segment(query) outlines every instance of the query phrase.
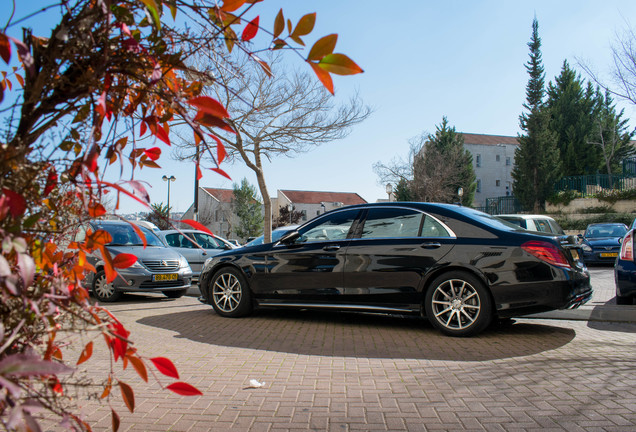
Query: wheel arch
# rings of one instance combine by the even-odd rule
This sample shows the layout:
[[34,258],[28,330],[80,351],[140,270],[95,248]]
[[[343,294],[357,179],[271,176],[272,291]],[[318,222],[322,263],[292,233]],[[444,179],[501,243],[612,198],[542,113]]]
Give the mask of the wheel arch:
[[[200,275],[199,284],[200,288],[203,287],[205,291],[203,294],[206,299],[210,298],[209,288],[209,283],[212,277],[217,273],[222,270],[226,268],[232,268],[240,272],[248,283],[249,285],[250,281],[249,276],[245,273],[241,267],[237,265],[233,262],[222,262],[203,274]],[[205,278],[205,286],[202,285]]]

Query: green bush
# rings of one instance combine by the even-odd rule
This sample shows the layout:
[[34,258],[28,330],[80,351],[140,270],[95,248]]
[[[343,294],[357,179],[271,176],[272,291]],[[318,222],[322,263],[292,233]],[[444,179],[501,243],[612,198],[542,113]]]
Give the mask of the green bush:
[[573,190],[565,190],[557,192],[545,201],[551,204],[556,205],[561,204],[567,206],[571,201],[575,199],[584,196],[580,192]]
[[620,200],[636,200],[636,189],[619,190],[615,189],[603,189],[594,195],[598,200],[608,202],[612,204]]
[[565,230],[585,230],[588,225],[594,223],[623,223],[630,227],[636,215],[628,213],[608,213],[603,214],[581,219],[571,219],[564,216],[560,217],[555,217],[555,219],[560,226]]

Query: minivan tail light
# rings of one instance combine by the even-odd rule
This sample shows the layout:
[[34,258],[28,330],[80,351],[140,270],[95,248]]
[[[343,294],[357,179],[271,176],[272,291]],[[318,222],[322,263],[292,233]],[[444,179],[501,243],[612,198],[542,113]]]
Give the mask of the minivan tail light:
[[522,249],[541,260],[550,264],[568,269],[572,268],[563,251],[551,243],[539,241],[529,241],[521,245]]
[[619,258],[622,260],[633,261],[634,259],[633,243],[634,237],[634,230],[628,232],[628,233],[623,239],[621,246]]

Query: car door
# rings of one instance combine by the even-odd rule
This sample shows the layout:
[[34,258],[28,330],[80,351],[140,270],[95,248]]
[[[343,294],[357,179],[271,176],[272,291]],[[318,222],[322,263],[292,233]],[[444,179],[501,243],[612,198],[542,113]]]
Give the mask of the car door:
[[[198,277],[202,269],[203,264],[207,257],[206,251],[199,248],[183,234],[176,232],[176,233],[165,234],[166,243],[186,258],[192,270],[193,276]],[[194,237],[194,233],[187,233],[188,236]]]
[[375,307],[418,308],[422,300],[420,290],[423,276],[454,247],[456,239],[451,235],[451,231],[441,222],[432,216],[410,208],[381,207],[369,209],[358,229],[347,250],[344,272],[344,282],[345,288],[343,301],[352,304],[374,305]]
[[293,241],[284,241],[273,245],[271,250],[264,255],[265,269],[254,274],[252,281],[252,290],[259,299],[275,299],[291,303],[298,302],[324,302],[331,296],[343,290],[343,263],[351,231],[360,210],[351,209],[329,213],[300,228]]

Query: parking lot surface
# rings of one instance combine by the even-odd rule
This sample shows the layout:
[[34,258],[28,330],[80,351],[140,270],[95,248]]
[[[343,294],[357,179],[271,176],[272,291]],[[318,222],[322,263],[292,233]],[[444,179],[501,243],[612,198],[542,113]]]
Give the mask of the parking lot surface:
[[[205,395],[198,397],[182,397],[143,382],[132,372],[124,377],[135,389],[136,410],[130,414],[120,401],[112,402],[121,417],[120,431],[439,431],[447,430],[490,431],[636,431],[636,323],[620,322],[530,318],[491,328],[477,337],[465,339],[444,337],[421,319],[360,314],[295,311],[259,311],[246,319],[219,318],[210,307],[189,296],[178,299],[129,295],[125,301],[108,306],[132,333],[136,348],[147,357],[164,356],[174,360],[182,379],[198,387]],[[86,401],[84,412],[95,431],[111,429],[110,407]],[[592,269],[593,286],[610,295],[611,268]],[[94,355],[87,366],[109,368],[108,360]],[[594,298],[591,308],[611,307],[611,299]],[[263,387],[252,388],[249,380],[257,380]],[[160,377],[164,386],[171,382]]]

